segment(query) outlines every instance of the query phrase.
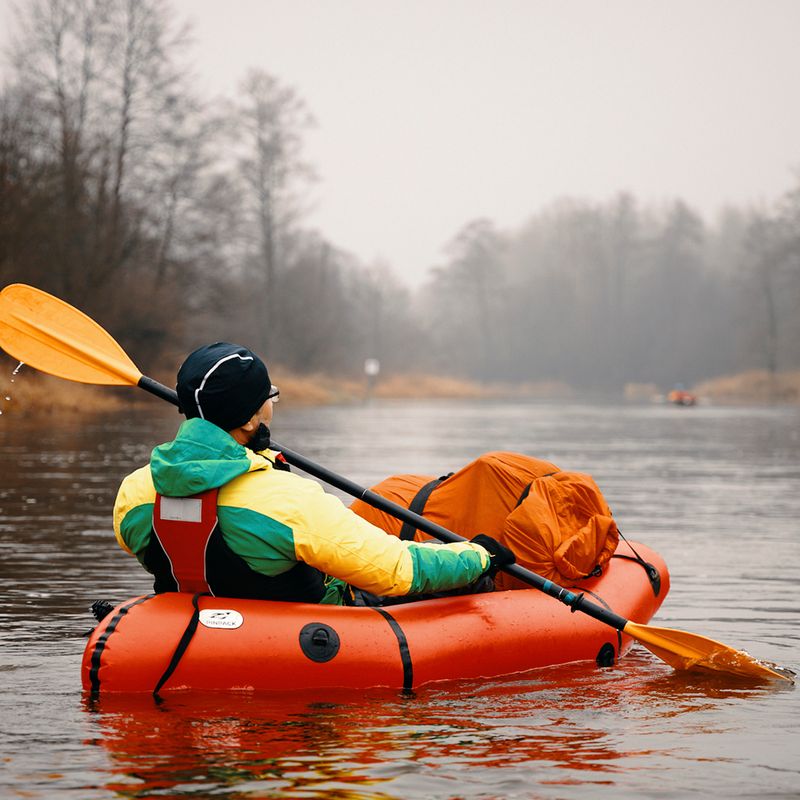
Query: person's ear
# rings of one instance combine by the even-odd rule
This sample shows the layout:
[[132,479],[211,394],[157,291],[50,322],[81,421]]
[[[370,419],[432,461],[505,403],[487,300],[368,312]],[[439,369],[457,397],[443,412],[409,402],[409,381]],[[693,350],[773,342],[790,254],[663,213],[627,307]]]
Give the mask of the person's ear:
[[228,432],[235,440],[241,444],[247,443],[258,427],[259,423],[257,419],[257,415],[254,414],[253,417],[241,426]]
[[252,415],[254,416],[243,425],[239,429],[248,434],[254,433],[257,428],[259,423],[256,415]]

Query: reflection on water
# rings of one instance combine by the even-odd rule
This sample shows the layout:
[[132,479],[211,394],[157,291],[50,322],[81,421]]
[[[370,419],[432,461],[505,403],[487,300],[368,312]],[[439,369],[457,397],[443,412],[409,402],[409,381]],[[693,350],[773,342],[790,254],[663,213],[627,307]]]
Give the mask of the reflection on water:
[[[111,754],[113,766],[106,788],[135,797],[150,797],[154,791],[176,793],[209,785],[224,786],[235,797],[251,791],[285,791],[289,797],[402,797],[461,796],[459,770],[469,770],[470,780],[497,797],[523,796],[532,786],[617,785],[620,774],[644,792],[653,774],[674,766],[677,733],[688,723],[694,735],[725,736],[727,704],[745,704],[772,696],[773,690],[752,683],[652,672],[645,662],[636,662],[624,671],[617,669],[598,674],[582,665],[537,671],[526,676],[491,684],[463,683],[423,690],[411,697],[376,690],[363,696],[327,693],[325,700],[303,695],[270,697],[172,696],[159,705],[151,698],[106,698],[84,705],[99,720],[101,746]],[[636,737],[625,735],[625,730],[636,729]]]
[[[492,797],[679,796],[790,794],[798,785],[797,693],[791,686],[761,686],[723,676],[678,674],[639,647],[610,671],[575,663],[498,681],[445,684],[423,688],[410,697],[391,692],[284,696],[171,695],[159,706],[150,697],[86,699],[80,695],[79,664],[94,598],[122,599],[149,590],[148,577],[113,542],[109,512],[120,477],[147,459],[151,446],[171,435],[177,421],[173,410],[136,411],[127,419],[26,423],[7,414],[0,418],[0,573],[2,769],[0,796],[99,798],[119,797],[300,797],[371,798]],[[490,449],[513,449],[551,460],[563,467],[591,472],[604,491],[624,532],[660,550],[671,568],[673,589],[655,622],[701,633],[797,670],[799,612],[794,594],[800,561],[800,413],[795,409],[746,409],[417,403],[345,409],[280,409],[275,436],[311,458],[368,486],[393,471],[443,474]]]

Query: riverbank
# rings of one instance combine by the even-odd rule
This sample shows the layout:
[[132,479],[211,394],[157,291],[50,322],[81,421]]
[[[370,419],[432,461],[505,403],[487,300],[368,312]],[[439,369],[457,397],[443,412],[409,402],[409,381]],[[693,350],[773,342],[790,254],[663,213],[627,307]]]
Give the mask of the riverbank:
[[692,394],[715,403],[792,404],[800,404],[800,371],[783,372],[772,375],[765,370],[753,370],[733,375],[721,376],[699,383],[692,388]]
[[[719,405],[741,405],[800,404],[800,371],[789,371],[771,375],[766,370],[752,370],[732,375],[718,376],[698,383],[685,389],[687,393],[694,396],[698,402]],[[632,383],[624,386],[624,399],[630,402],[666,402],[669,391],[651,383],[644,384]]]
[[[367,399],[465,399],[526,397],[549,398],[572,396],[572,390],[564,384],[553,382],[518,384],[481,384],[456,378],[418,374],[393,376],[371,384],[364,380],[348,380],[319,374],[301,376],[276,367],[271,370],[274,380],[281,390],[281,404],[289,407],[363,403]],[[0,376],[0,415],[64,413],[99,413],[123,410],[131,405],[152,402],[144,392],[131,387],[101,387],[74,383],[39,373],[24,367],[17,374]]]
[[[417,374],[392,376],[380,379],[371,385],[364,380],[350,380],[321,375],[300,376],[275,367],[273,379],[281,390],[281,403],[288,407],[361,403],[370,398],[396,400],[419,398],[432,399],[568,399],[583,395],[567,385],[556,381],[533,382],[522,384],[480,383],[444,376]],[[12,417],[18,414],[79,414],[121,411],[133,404],[152,402],[144,392],[126,387],[100,387],[73,383],[23,368],[16,374],[0,375],[0,415]],[[690,389],[701,401],[716,404],[800,404],[800,371],[780,373],[772,377],[766,371],[751,371],[737,375],[717,377],[697,384]],[[665,393],[651,384],[629,384],[620,397],[635,402],[649,402]]]

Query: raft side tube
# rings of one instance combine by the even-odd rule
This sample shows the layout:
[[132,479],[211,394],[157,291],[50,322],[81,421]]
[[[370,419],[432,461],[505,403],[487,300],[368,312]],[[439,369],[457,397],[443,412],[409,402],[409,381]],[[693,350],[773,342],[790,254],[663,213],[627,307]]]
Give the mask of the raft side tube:
[[[182,657],[158,693],[179,689],[280,691],[319,688],[413,688],[435,681],[498,677],[554,664],[596,659],[604,647],[606,664],[611,646],[616,659],[630,647],[631,638],[579,611],[572,610],[536,589],[528,589],[435,599],[380,608],[333,606],[199,596],[200,622]],[[116,607],[97,627],[88,641],[82,664],[82,686],[90,692],[152,692],[164,674],[194,612],[191,594],[168,593],[134,598]],[[635,543],[636,551],[660,572],[662,589],[656,597],[644,568],[633,560],[611,559],[602,577],[587,579],[573,590],[633,621],[646,624],[655,613],[669,590],[669,576],[663,560],[651,549]]]

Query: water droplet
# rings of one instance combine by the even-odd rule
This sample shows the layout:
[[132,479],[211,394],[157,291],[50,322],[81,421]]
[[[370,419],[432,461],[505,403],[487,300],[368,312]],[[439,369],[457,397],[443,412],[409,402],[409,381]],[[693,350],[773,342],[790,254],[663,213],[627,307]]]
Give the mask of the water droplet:
[[9,396],[5,396],[5,400],[8,401],[12,400],[11,399],[11,397]]
[[24,362],[19,362],[18,366],[15,369],[12,374],[13,375],[17,375],[20,371],[23,366],[24,366]]

